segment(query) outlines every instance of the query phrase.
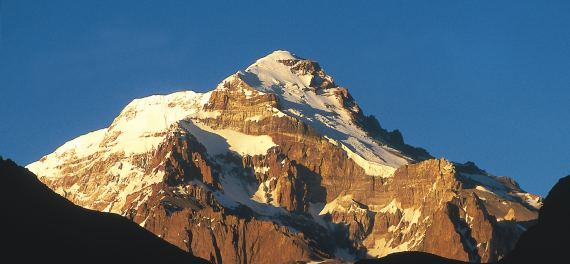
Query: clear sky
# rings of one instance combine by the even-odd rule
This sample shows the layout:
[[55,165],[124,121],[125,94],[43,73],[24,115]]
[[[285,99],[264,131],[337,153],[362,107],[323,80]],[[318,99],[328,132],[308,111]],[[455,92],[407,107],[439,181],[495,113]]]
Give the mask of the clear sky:
[[70,139],[93,130],[108,126],[124,106],[134,98],[183,90],[208,91],[224,78],[276,49],[284,49],[319,62],[338,84],[347,87],[367,114],[375,114],[385,128],[401,130],[407,143],[425,148],[436,157],[445,157],[458,162],[472,161],[493,174],[512,176],[527,190],[544,196],[559,177],[570,174],[570,1],[473,1],[469,0],[431,1],[222,1],[50,1],[0,0],[0,155],[24,164],[37,160]]

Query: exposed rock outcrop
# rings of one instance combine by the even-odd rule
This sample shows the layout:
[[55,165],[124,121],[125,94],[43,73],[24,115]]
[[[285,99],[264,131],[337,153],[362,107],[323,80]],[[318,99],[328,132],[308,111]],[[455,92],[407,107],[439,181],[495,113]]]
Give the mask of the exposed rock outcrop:
[[[512,264],[517,263],[565,263],[567,258],[567,254],[566,250],[568,246],[565,242],[570,235],[570,228],[566,222],[568,218],[568,200],[570,200],[570,175],[560,179],[547,196],[541,209],[537,224],[529,228],[521,237],[514,250],[509,253],[497,263]],[[379,259],[360,260],[356,264],[408,264],[406,263],[442,264],[447,263],[454,264],[469,263],[441,257],[436,255],[420,252],[398,252]],[[474,230],[473,237],[479,237],[491,234],[486,230]],[[477,199],[474,194],[468,203],[477,203]],[[478,235],[479,231],[483,231],[483,234]],[[437,246],[433,248],[441,248]]]

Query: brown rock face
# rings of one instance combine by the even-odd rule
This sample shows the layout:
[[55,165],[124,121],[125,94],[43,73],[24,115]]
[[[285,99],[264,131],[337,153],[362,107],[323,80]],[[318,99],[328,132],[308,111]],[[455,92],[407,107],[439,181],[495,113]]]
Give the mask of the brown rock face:
[[449,258],[461,260],[465,260],[469,259],[469,254],[463,246],[463,243],[461,233],[457,233],[455,222],[449,217],[450,213],[449,207],[445,207],[434,213],[433,222],[427,230],[425,235],[427,239],[419,249],[422,251],[431,253],[436,255],[449,257]]
[[[280,226],[269,221],[265,221],[249,216],[245,217],[248,212],[230,212],[220,207],[212,196],[212,193],[199,186],[187,186],[183,189],[162,186],[161,193],[148,200],[144,207],[149,210],[138,210],[133,219],[152,232],[182,249],[190,251],[195,255],[209,260],[214,263],[269,263],[273,261],[284,263],[296,260],[308,260],[319,256],[312,253],[314,249],[309,246],[307,240],[301,235],[295,234],[285,227]],[[276,257],[274,253],[276,248],[288,253]]]
[[[503,197],[483,198],[478,197],[479,190],[465,187],[473,183],[461,177],[463,169],[444,159],[429,160],[399,168],[387,183],[374,191],[382,195],[372,195],[366,202],[376,214],[371,234],[362,241],[362,245],[368,249],[368,254],[380,255],[403,250],[423,251],[454,259],[479,262],[487,262],[499,260],[514,246],[513,242],[522,233],[515,221],[507,221],[497,222],[496,218],[487,211],[488,203],[505,213],[518,204],[512,201],[506,202]],[[524,207],[517,207],[521,214],[529,214],[534,211]],[[380,204],[380,206],[370,206],[370,204]]]
[[[246,71],[231,75],[209,94],[198,94],[189,92],[144,99],[130,103],[110,127],[70,142],[40,161],[30,165],[44,183],[78,205],[98,210],[121,214],[178,247],[215,263],[280,263],[332,259],[350,260],[383,256],[394,252],[411,250],[427,252],[451,258],[476,262],[497,261],[512,248],[526,224],[536,218],[540,199],[521,190],[515,182],[507,178],[491,176],[470,163],[456,164],[444,159],[434,159],[425,151],[405,144],[400,133],[383,129],[374,117],[365,115],[346,89],[337,86],[317,63],[278,53],[276,59],[263,59]],[[280,69],[277,74],[261,72],[267,64]],[[152,131],[137,134],[142,127]],[[164,129],[154,129],[164,123]]]

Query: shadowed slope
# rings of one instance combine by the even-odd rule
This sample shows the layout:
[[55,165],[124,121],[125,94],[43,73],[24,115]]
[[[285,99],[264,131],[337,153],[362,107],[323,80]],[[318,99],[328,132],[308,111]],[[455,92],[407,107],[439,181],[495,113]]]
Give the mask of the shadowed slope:
[[568,263],[568,253],[570,237],[570,175],[560,179],[556,185],[552,188],[544,201],[544,205],[540,210],[538,224],[530,228],[522,235],[513,252],[504,259],[501,263]]
[[40,260],[47,263],[115,262],[136,263],[165,263],[173,261],[180,263],[208,263],[203,260],[195,257],[171,245],[130,221],[118,215],[97,212],[78,207],[52,191],[38,180],[34,174],[11,161],[0,158],[0,178],[2,182],[0,193],[3,211],[1,220],[3,245],[2,252],[2,258],[11,260],[18,263],[27,263]]
[[468,263],[462,261],[452,260],[428,253],[422,252],[400,252],[398,253],[394,253],[382,258],[378,259],[373,259],[363,260],[356,262],[359,264],[422,264],[459,264]]

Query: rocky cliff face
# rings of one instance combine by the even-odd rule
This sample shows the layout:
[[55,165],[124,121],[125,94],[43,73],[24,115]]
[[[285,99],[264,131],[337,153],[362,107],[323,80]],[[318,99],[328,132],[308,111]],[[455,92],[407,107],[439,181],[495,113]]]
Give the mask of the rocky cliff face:
[[[510,250],[527,224],[536,218],[541,198],[522,191],[513,180],[488,174],[471,163],[459,164],[443,159],[433,159],[425,150],[406,145],[398,131],[386,131],[372,116],[366,116],[345,88],[338,86],[316,62],[300,58],[283,51],[277,51],[259,60],[245,70],[230,76],[209,93],[180,92],[164,96],[154,96],[135,100],[126,107],[110,126],[72,140],[27,168],[38,174],[43,182],[68,199],[84,207],[121,214],[182,249],[217,263],[281,263],[329,259],[351,260],[385,255],[394,252],[410,250],[422,251],[457,259],[482,262],[498,260]],[[274,255],[276,247],[282,253]]]

